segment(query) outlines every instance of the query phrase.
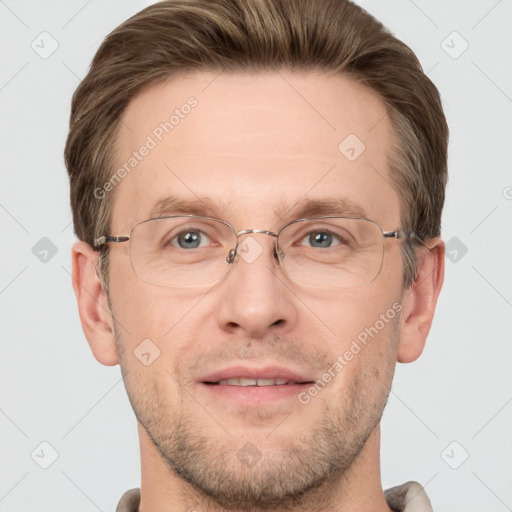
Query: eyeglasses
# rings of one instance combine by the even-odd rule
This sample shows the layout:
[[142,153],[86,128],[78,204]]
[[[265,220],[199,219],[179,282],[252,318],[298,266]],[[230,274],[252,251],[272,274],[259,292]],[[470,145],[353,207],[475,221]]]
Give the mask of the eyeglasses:
[[253,263],[264,250],[255,237],[239,238],[249,234],[265,234],[276,238],[273,255],[280,265],[284,273],[290,280],[303,285],[324,288],[350,288],[360,286],[374,281],[381,271],[384,255],[384,246],[386,238],[421,241],[414,232],[398,229],[392,232],[383,231],[382,227],[375,222],[364,218],[334,217],[302,218],[288,223],[277,232],[254,229],[237,231],[228,223],[220,219],[191,215],[180,215],[150,219],[137,224],[128,236],[101,236],[95,240],[95,249],[101,249],[105,244],[130,242],[129,251],[133,271],[142,280],[155,285],[174,288],[187,288],[211,286],[223,279],[239,256],[247,263]]

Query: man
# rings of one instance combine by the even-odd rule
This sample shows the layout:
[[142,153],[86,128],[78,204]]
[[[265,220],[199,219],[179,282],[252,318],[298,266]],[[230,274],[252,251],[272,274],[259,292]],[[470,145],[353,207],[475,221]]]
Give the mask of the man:
[[413,52],[364,11],[346,0],[171,0],[148,7],[113,31],[102,44],[74,97],[66,153],[77,242],[73,248],[73,283],[85,335],[97,360],[106,365],[120,364],[127,392],[138,421],[142,467],[141,488],[126,492],[117,511],[391,511],[431,511],[430,501],[419,483],[410,482],[383,492],[380,477],[380,419],[389,393],[396,362],[412,362],[422,354],[444,275],[444,244],[439,237],[446,178],[447,127],[437,90],[423,72]]

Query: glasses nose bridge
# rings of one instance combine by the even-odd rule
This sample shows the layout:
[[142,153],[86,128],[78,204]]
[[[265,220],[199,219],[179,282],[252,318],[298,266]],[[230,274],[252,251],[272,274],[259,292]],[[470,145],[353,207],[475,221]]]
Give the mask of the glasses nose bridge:
[[278,258],[278,251],[277,242],[279,235],[279,233],[267,230],[257,229],[248,229],[246,230],[242,230],[236,233],[237,237],[237,248],[239,244],[239,237],[249,234],[262,234],[270,236],[275,238],[275,243],[273,251],[273,256]]
[[274,245],[273,256],[279,260],[278,254],[277,241],[279,234],[275,232],[267,230],[257,229],[245,229],[247,230],[242,230],[235,232],[236,238],[236,248],[231,250],[228,255],[226,259],[227,263],[233,263],[238,250],[240,237],[245,235],[252,234],[262,234],[274,237],[277,243]]
[[236,233],[237,239],[241,236],[243,235],[256,233],[257,234],[263,234],[271,236],[273,236],[276,238],[278,237],[278,233],[271,231],[259,229],[246,229],[248,230],[243,230],[239,231]]

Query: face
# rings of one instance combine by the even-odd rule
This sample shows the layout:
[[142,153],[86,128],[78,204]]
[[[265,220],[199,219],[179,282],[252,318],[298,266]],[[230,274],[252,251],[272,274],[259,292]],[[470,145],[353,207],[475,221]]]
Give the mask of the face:
[[[129,243],[110,245],[110,300],[116,333],[116,343],[127,390],[149,450],[158,451],[168,470],[226,507],[273,507],[342,475],[351,466],[378,425],[389,390],[397,356],[403,266],[397,240],[385,240],[382,271],[372,283],[349,289],[329,289],[292,283],[273,255],[274,237],[252,233],[251,238],[264,250],[250,263],[239,256],[226,277],[212,287],[168,288],[146,283],[135,275],[129,259]],[[386,162],[393,134],[383,103],[372,93],[340,76],[283,73],[233,74],[194,73],[154,86],[136,98],[127,108],[117,142],[116,157],[119,168],[151,138],[156,145],[138,154],[137,163],[115,188],[110,233],[126,236],[136,224],[155,215],[198,213],[197,204],[204,206],[204,214],[226,220],[238,231],[245,229],[277,230],[301,215],[306,202],[318,204],[344,200],[352,209],[321,211],[322,216],[361,213],[390,231],[400,226],[400,198],[391,185]],[[289,384],[232,386],[224,379],[235,378],[284,379]],[[340,143],[352,133],[366,146],[358,157],[339,149]],[[174,114],[173,127],[167,131],[160,125]],[[136,356],[143,348],[146,354],[146,365]]]

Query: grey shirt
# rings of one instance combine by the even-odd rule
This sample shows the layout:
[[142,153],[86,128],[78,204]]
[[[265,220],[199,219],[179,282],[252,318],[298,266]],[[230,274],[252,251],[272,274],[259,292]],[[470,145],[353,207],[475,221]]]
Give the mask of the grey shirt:
[[[430,501],[421,485],[413,480],[404,484],[389,489],[384,492],[388,506],[396,512],[433,512]],[[140,489],[137,488],[126,491],[117,505],[116,512],[138,512],[140,500]]]

